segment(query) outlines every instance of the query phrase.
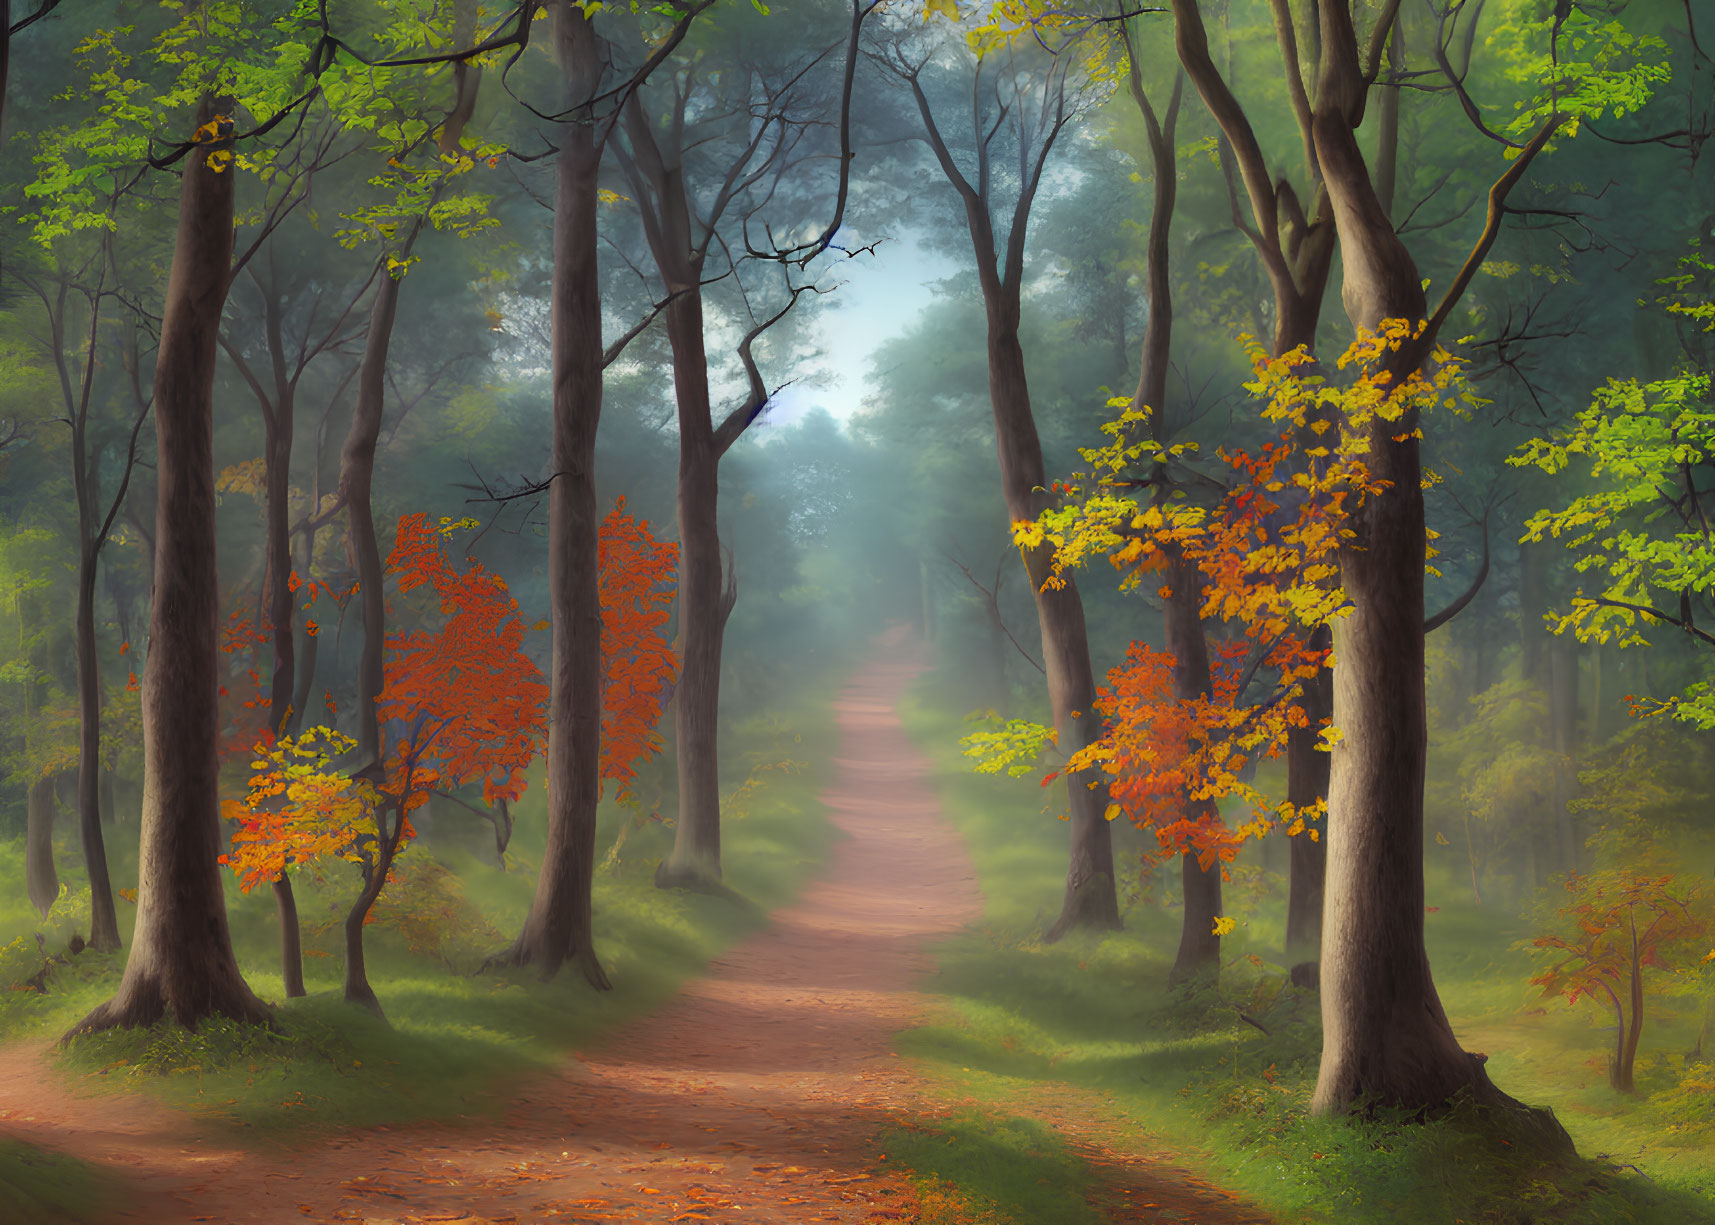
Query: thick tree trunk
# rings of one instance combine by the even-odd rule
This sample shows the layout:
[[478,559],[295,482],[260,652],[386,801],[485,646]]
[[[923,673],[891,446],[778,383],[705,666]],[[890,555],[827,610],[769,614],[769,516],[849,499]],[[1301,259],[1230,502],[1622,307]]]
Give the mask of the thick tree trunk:
[[157,360],[154,394],[158,446],[154,593],[151,603],[149,651],[141,687],[145,771],[137,919],[132,947],[117,994],[74,1026],[72,1034],[118,1026],[152,1025],[166,1014],[188,1028],[210,1013],[266,1024],[270,1012],[243,981],[231,946],[219,863],[217,649],[218,585],[215,567],[215,515],[212,408],[216,349],[233,236],[233,172],[217,173],[206,164],[212,145],[204,144],[184,158],[179,219]]
[[[1417,422],[1415,411],[1398,421],[1375,420],[1365,458],[1371,476],[1389,483],[1354,514],[1355,538],[1340,550],[1341,580],[1352,610],[1334,626],[1334,722],[1344,735],[1331,754],[1328,868],[1320,977],[1325,1042],[1312,1109],[1318,1113],[1344,1112],[1369,1101],[1412,1108],[1437,1107],[1468,1091],[1485,1109],[1504,1111],[1541,1143],[1570,1149],[1570,1142],[1552,1116],[1526,1110],[1491,1085],[1478,1057],[1461,1050],[1436,993],[1424,944],[1423,791],[1427,738],[1424,678],[1423,589],[1425,530]],[[1349,0],[1330,0],[1320,7],[1324,61],[1313,128],[1316,152],[1330,193],[1341,242],[1344,308],[1355,326],[1372,330],[1388,318],[1424,319],[1427,311],[1417,269],[1377,198],[1354,135],[1364,88]]]
[[660,864],[655,881],[663,887],[705,887],[721,880],[720,823],[717,731],[722,644],[727,611],[717,524],[718,462],[709,409],[701,295],[694,291],[682,293],[667,310],[667,325],[673,348],[675,385],[679,399],[680,463],[678,479],[680,672],[674,696],[675,742],[679,790],[679,813],[671,855]]
[[44,775],[33,782],[28,791],[26,839],[26,884],[29,901],[45,919],[58,895],[59,883],[54,856],[53,835],[57,810],[54,775]]
[[[597,990],[610,986],[593,946],[592,896],[598,799],[602,701],[598,547],[600,524],[595,483],[595,442],[602,404],[602,334],[597,234],[599,148],[591,122],[571,122],[561,128],[554,234],[555,271],[551,301],[554,378],[553,481],[549,495],[549,590],[552,636],[547,762],[548,840],[532,906],[520,935],[503,959],[536,966],[549,979],[569,957]],[[600,75],[596,36],[583,12],[567,4],[557,11],[558,51],[573,104],[594,94]]]
[[[988,305],[988,378],[1003,491],[1011,520],[1033,519],[1043,507],[1045,470],[1029,396],[1024,358],[1018,334],[1019,307],[1016,287],[984,287]],[[1060,588],[1044,588],[1052,566],[1053,546],[1046,543],[1022,552],[1038,616],[1045,674],[1059,743],[1069,755],[1086,746],[1101,734],[1100,720],[1094,710],[1095,688],[1082,603],[1075,583],[1069,574]],[[1066,774],[1070,835],[1069,864],[1061,914],[1045,935],[1052,941],[1077,927],[1111,931],[1120,927],[1111,836],[1106,817],[1107,789],[1087,773]]]

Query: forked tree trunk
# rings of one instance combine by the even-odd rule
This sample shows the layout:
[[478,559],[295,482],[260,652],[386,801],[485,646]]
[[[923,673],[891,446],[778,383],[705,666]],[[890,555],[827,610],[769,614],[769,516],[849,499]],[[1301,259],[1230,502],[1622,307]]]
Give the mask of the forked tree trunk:
[[[599,148],[593,123],[586,116],[561,128],[554,233],[555,274],[552,285],[552,333],[554,373],[553,474],[549,497],[549,591],[552,631],[547,761],[548,840],[532,906],[521,933],[502,961],[537,967],[544,978],[552,977],[567,958],[575,962],[593,987],[610,987],[593,946],[592,897],[598,798],[602,694],[598,547],[600,523],[595,483],[595,443],[602,403],[602,332],[597,241]],[[571,105],[594,95],[601,75],[596,36],[582,10],[566,4],[556,11],[558,53]]]
[[1628,985],[1629,1025],[1624,1009],[1618,1009],[1621,1015],[1615,1058],[1610,1070],[1610,1083],[1612,1088],[1625,1093],[1635,1093],[1634,1069],[1644,1016],[1643,975],[1635,916],[1630,916],[1630,956],[1628,968]]
[[[1271,355],[1278,358],[1302,346],[1312,355],[1337,236],[1330,202],[1312,146],[1309,105],[1296,111],[1305,145],[1311,207],[1307,217],[1287,178],[1274,179],[1246,112],[1212,59],[1198,0],[1173,0],[1176,47],[1182,64],[1220,126],[1235,157],[1254,220],[1246,232],[1269,279],[1275,305]],[[1296,963],[1295,980],[1306,986],[1315,982],[1326,857],[1326,842],[1295,837],[1289,862],[1288,958]],[[1328,766],[1327,755],[1315,752],[1318,715],[1313,715],[1309,730],[1293,733],[1287,752],[1288,796],[1295,805],[1308,805],[1326,797]],[[1325,672],[1304,697],[1305,709],[1319,703],[1319,716],[1325,718],[1331,706],[1331,678]],[[1384,117],[1381,150],[1391,165],[1397,133],[1397,97],[1393,98],[1393,129]],[[1295,81],[1303,70],[1296,53],[1284,56]],[[1314,45],[1308,49],[1313,70],[1322,52]]]
[[59,884],[54,855],[53,836],[57,807],[54,775],[44,775],[33,782],[28,791],[26,841],[26,882],[28,899],[44,919],[58,896]]
[[[218,856],[222,839],[218,811],[217,625],[219,592],[215,564],[213,396],[216,350],[233,238],[233,172],[210,169],[207,156],[226,141],[201,144],[184,157],[179,218],[157,359],[154,396],[158,445],[154,588],[150,618],[150,645],[141,686],[145,774],[136,929],[123,977],[114,997],[90,1013],[67,1036],[117,1026],[148,1026],[168,1015],[188,1028],[212,1013],[247,1022],[268,1023],[269,1011],[242,979],[231,944]],[[199,122],[210,118],[213,108],[205,102]]]
[[[1413,1108],[1438,1107],[1466,1091],[1486,1108],[1506,1110],[1541,1143],[1570,1149],[1570,1141],[1551,1115],[1527,1111],[1491,1085],[1479,1058],[1461,1049],[1435,991],[1424,941],[1423,801],[1426,749],[1423,584],[1426,541],[1416,414],[1397,421],[1375,420],[1364,458],[1371,476],[1389,483],[1354,513],[1355,538],[1339,550],[1340,573],[1352,610],[1334,626],[1334,721],[1344,735],[1331,754],[1329,844],[1321,980],[1324,1045],[1312,1109],[1318,1113],[1345,1112],[1368,1101]],[[1344,305],[1355,327],[1374,329],[1385,319],[1423,320],[1427,313],[1418,270],[1379,202],[1354,135],[1365,88],[1349,0],[1326,0],[1320,10],[1323,61],[1314,126],[1315,147],[1333,204],[1342,251]]]
[[[652,254],[669,300],[663,313],[671,350],[679,432],[677,507],[679,538],[678,601],[679,676],[672,700],[679,807],[672,849],[656,869],[657,887],[716,888],[721,879],[720,810],[717,733],[721,660],[725,623],[734,591],[724,587],[717,518],[719,462],[724,449],[716,434],[712,418],[701,289],[702,253],[693,235],[693,210],[687,192],[681,149],[671,143],[662,148],[636,98],[628,105],[624,123],[631,145],[627,170],[654,199],[644,219]],[[675,122],[672,132],[682,134],[683,122]]]
[[710,413],[701,293],[694,288],[699,271],[693,266],[679,284],[669,284],[669,293],[680,293],[666,311],[679,407],[678,527],[680,536],[678,606],[682,652],[674,697],[675,745],[679,791],[679,812],[671,854],[660,865],[655,879],[659,886],[703,888],[721,879],[721,857],[717,727],[721,660],[726,614],[717,521],[718,457]]

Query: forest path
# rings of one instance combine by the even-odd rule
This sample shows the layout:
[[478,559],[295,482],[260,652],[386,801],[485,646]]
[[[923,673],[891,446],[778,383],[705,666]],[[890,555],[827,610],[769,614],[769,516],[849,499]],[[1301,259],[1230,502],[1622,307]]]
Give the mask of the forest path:
[[[909,1179],[880,1159],[878,1133],[942,1111],[889,1048],[892,1035],[919,1020],[932,1004],[910,986],[931,968],[927,945],[981,915],[981,899],[964,845],[939,812],[925,762],[899,728],[895,704],[922,667],[915,644],[901,628],[882,639],[877,656],[835,700],[840,740],[833,781],[823,797],[841,834],[824,872],[765,929],[719,958],[667,1006],[556,1073],[527,1084],[498,1119],[362,1129],[283,1150],[256,1150],[144,1098],[89,1097],[46,1069],[42,1047],[0,1051],[0,1131],[113,1170],[127,1190],[109,1219],[116,1222],[516,1222],[725,1222],[742,1225],[916,1221],[921,1214]],[[1091,1166],[1091,1203],[1110,1221],[1246,1225],[1267,1221],[1180,1167],[1141,1150],[1149,1139],[1090,1123],[1101,1112],[1074,1089],[1056,1085],[1041,1114]]]

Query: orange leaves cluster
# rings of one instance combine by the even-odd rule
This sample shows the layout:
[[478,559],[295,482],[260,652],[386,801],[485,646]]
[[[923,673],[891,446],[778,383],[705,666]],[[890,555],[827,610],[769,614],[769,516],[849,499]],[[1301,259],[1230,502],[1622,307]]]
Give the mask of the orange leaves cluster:
[[664,702],[676,680],[677,662],[665,632],[676,587],[677,543],[655,541],[646,522],[627,515],[622,497],[601,524],[598,552],[602,625],[603,698],[600,778],[619,782],[619,799],[626,800],[636,765],[659,751],[663,744],[657,728]]
[[403,591],[432,587],[444,618],[437,632],[421,629],[390,635],[383,690],[376,705],[387,738],[385,792],[409,810],[423,803],[436,784],[456,786],[480,777],[486,802],[517,799],[524,791],[524,768],[540,749],[546,730],[547,683],[521,647],[525,628],[504,581],[473,562],[464,570],[454,569],[445,555],[444,538],[422,514],[401,517],[387,568]]
[[[1408,324],[1393,321],[1362,337],[1337,363],[1355,368],[1348,387],[1332,388],[1303,349],[1274,359],[1252,344],[1253,379],[1246,387],[1259,397],[1261,416],[1284,428],[1278,439],[1252,453],[1220,450],[1232,482],[1214,505],[1194,503],[1165,480],[1194,445],[1167,445],[1150,435],[1150,413],[1119,400],[1120,417],[1102,427],[1107,443],[1081,453],[1091,470],[1054,485],[1052,505],[1034,520],[1014,524],[1014,540],[1024,550],[1053,545],[1054,559],[1045,586],[1058,586],[1062,570],[1103,554],[1120,573],[1122,591],[1142,587],[1146,577],[1186,564],[1195,568],[1201,591],[1199,619],[1237,632],[1233,642],[1215,645],[1211,695],[1186,697],[1173,681],[1175,658],[1139,642],[1110,674],[1097,702],[1104,734],[1069,760],[1066,770],[1102,769],[1113,801],[1108,812],[1154,830],[1165,854],[1194,850],[1205,864],[1233,859],[1240,841],[1283,823],[1296,835],[1316,813],[1270,802],[1240,777],[1255,758],[1279,756],[1292,732],[1311,724],[1302,702],[1304,688],[1328,663],[1327,652],[1309,647],[1311,632],[1342,614],[1338,550],[1356,538],[1354,511],[1387,488],[1367,467],[1375,424],[1410,431],[1418,410],[1444,398],[1456,407],[1457,365],[1440,352],[1434,375],[1415,374],[1397,389],[1388,362],[1414,334]],[[1235,830],[1208,814],[1208,805],[1231,795],[1248,801],[1253,819]],[[1147,506],[1128,492],[1141,486],[1157,491]],[[1249,692],[1258,675],[1271,682],[1260,695]],[[1172,584],[1154,583],[1163,599],[1173,598]],[[1338,737],[1333,728],[1322,728],[1325,745]]]

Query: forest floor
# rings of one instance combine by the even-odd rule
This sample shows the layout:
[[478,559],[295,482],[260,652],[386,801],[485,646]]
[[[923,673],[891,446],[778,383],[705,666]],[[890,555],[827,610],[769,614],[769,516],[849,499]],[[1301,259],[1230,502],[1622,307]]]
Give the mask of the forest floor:
[[[494,1115],[346,1131],[285,1146],[139,1096],[94,1092],[51,1066],[49,1049],[39,1042],[0,1048],[0,1134],[83,1162],[113,1180],[102,1221],[335,1222],[741,1222],[745,1225],[905,1221],[950,1225],[965,1218],[959,1201],[881,1150],[887,1135],[936,1134],[936,1120],[970,1119],[969,1103],[950,1103],[891,1049],[894,1035],[921,1022],[937,1005],[913,988],[931,968],[928,946],[980,917],[982,903],[966,848],[938,809],[925,761],[900,730],[895,704],[922,668],[909,638],[897,632],[835,701],[840,746],[825,802],[841,835],[824,870],[762,931],[717,959],[670,1003],[545,1077],[494,1089],[505,1101]],[[1093,1092],[1054,1084],[1034,1095],[1029,1111],[1053,1136],[1056,1154],[1084,1164],[1087,1205],[1100,1220],[1259,1225],[1270,1218],[1200,1178],[1185,1162],[1116,1118]]]

